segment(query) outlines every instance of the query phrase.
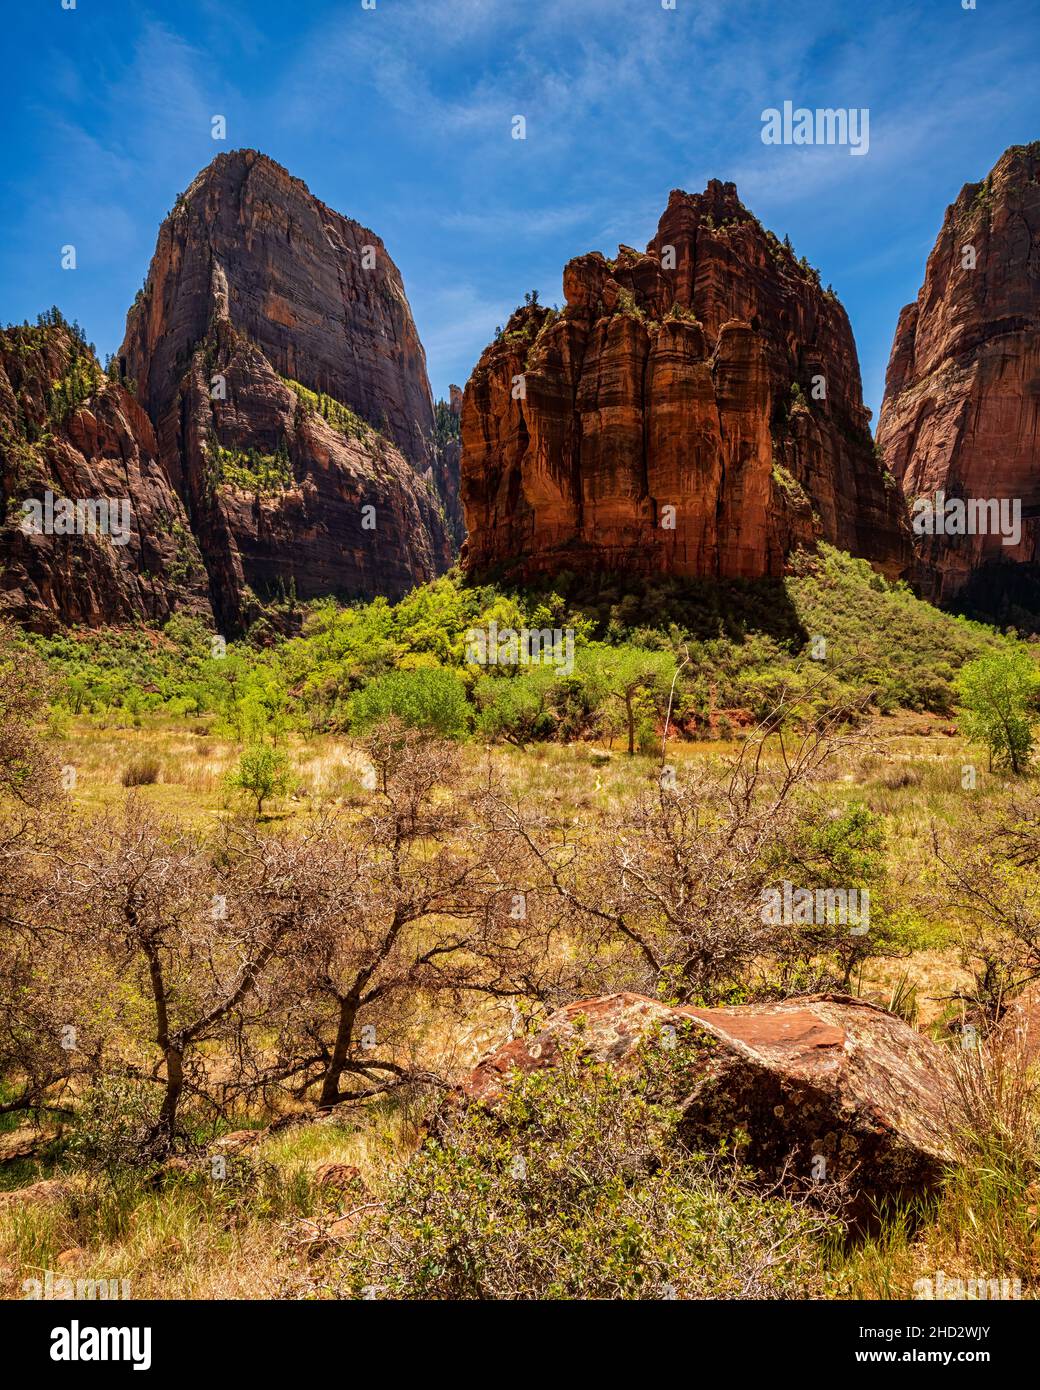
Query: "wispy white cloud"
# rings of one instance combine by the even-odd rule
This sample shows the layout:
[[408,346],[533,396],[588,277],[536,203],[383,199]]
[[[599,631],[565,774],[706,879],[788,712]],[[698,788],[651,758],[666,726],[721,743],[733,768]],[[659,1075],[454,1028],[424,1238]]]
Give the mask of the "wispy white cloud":
[[464,380],[473,366],[475,355],[489,341],[496,326],[505,322],[515,305],[503,296],[486,296],[470,283],[454,283],[433,288],[418,285],[411,295],[411,306],[429,360],[437,363],[440,375]]
[[[43,221],[50,232],[70,219],[95,229],[99,256],[126,263],[138,281],[154,236],[155,218],[218,149],[243,144],[261,146],[309,181],[321,197],[378,230],[402,264],[436,384],[466,372],[517,294],[537,283],[547,299],[557,298],[563,261],[587,249],[646,244],[673,187],[702,188],[709,177],[734,179],[747,206],[819,264],[826,281],[864,284],[870,270],[895,277],[905,255],[912,259],[963,180],[982,175],[1005,143],[1037,134],[1020,128],[1023,84],[1032,72],[1040,86],[1040,55],[1022,51],[1021,26],[947,7],[912,11],[893,0],[846,12],[829,0],[806,0],[795,16],[765,0],[679,0],[673,12],[653,0],[380,0],[372,12],[355,3],[316,3],[276,14],[273,0],[187,0],[184,8],[128,11],[125,38],[98,81],[91,66],[65,51],[48,64],[61,120],[45,104],[37,114],[51,141],[21,195],[20,246]],[[760,113],[786,99],[807,105],[871,107],[871,154],[853,159],[846,150],[762,146]],[[210,116],[228,116],[228,146],[209,141]],[[512,115],[528,117],[528,141],[510,140]]]
[[590,219],[589,205],[584,204],[542,208],[503,208],[486,209],[478,206],[471,210],[457,209],[436,215],[439,225],[450,231],[464,232],[484,237],[512,236],[518,238],[554,235],[588,223]]

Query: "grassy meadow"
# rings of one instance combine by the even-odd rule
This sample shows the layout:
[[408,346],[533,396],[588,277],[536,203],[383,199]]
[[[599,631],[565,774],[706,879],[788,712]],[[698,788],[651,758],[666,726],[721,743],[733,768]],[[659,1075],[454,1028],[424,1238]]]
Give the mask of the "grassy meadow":
[[[268,625],[232,644],[180,618],[162,631],[3,636],[7,778],[0,782],[4,1004],[0,1046],[0,1297],[21,1298],[30,1279],[127,1280],[131,1298],[326,1298],[476,1295],[452,1264],[454,1192],[487,1297],[648,1297],[665,1277],[686,1297],[907,1298],[933,1273],[1009,1279],[1033,1298],[1040,1269],[1036,1065],[1000,1031],[1006,1005],[1038,970],[1036,792],[1029,745],[1016,773],[963,704],[962,668],[1010,654],[1036,661],[1015,636],[941,614],[834,551],[796,565],[781,597],[752,585],[715,598],[667,589],[591,597],[565,577],[552,593],[521,595],[448,577],[395,604],[273,609]],[[492,1045],[527,1031],[560,1004],[616,989],[706,1005],[774,1000],[827,989],[867,997],[958,1053],[973,1104],[952,1142],[960,1157],[939,1191],[885,1210],[867,1234],[853,1232],[842,1210],[755,1185],[755,1174],[668,1148],[668,1107],[609,1078],[518,1096],[532,1190],[522,1203],[480,1178],[502,1160],[502,1135],[452,1111],[451,1088]],[[870,887],[877,926],[856,949],[824,932],[802,941],[755,938],[720,969],[676,974],[681,952],[748,912],[761,883],[798,873]],[[613,856],[625,845],[654,884],[668,872],[657,843],[664,772],[697,810],[688,842],[711,862],[732,852],[730,900],[702,874],[678,946],[646,897],[619,898]],[[469,633],[502,628],[567,629],[575,639],[571,670],[481,668],[467,658]],[[773,817],[744,854],[752,812],[733,822],[728,779],[747,752],[760,750],[754,805]],[[590,1138],[619,1124],[614,1150],[651,1176],[632,1187]],[[821,745],[797,786],[778,794],[793,748]],[[1007,696],[1030,739],[1037,708],[1033,686]],[[590,1153],[573,1208],[563,1198],[578,1149]],[[519,931],[498,901],[521,886],[526,909]],[[656,974],[631,949],[630,921],[654,947]],[[63,1057],[53,1034],[69,1025],[77,1042]],[[250,952],[251,990],[231,988]],[[205,906],[232,901],[225,930]],[[980,1034],[977,1053],[958,1046],[966,1025]],[[30,1202],[9,1198],[32,1184],[52,1184]],[[171,1067],[186,1077],[169,1114]],[[625,913],[622,935],[600,929]]]

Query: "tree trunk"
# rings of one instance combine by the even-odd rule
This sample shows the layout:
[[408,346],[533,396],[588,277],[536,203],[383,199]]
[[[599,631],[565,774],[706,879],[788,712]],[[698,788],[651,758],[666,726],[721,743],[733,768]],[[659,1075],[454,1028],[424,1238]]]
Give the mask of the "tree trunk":
[[173,1139],[175,1132],[178,1106],[184,1083],[183,1062],[183,1053],[180,1048],[169,1044],[165,1051],[166,1073],[166,1086],[157,1126],[158,1135],[168,1144]]
[[352,998],[340,1000],[339,1022],[332,1056],[324,1077],[318,1103],[322,1106],[333,1106],[339,1101],[341,1076],[349,1056],[358,1003]]

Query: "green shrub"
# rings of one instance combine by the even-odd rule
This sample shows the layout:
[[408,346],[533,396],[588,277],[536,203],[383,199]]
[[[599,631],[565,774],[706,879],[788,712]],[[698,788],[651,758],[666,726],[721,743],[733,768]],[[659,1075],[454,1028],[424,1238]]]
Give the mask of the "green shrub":
[[[651,752],[659,739],[677,651],[690,654],[674,688],[674,719],[692,736],[703,736],[739,710],[760,721],[784,695],[803,719],[868,694],[883,713],[903,708],[953,714],[957,673],[964,664],[1009,645],[997,631],[942,612],[876,574],[867,563],[823,546],[817,554],[793,556],[787,579],[719,582],[598,575],[594,582],[561,572],[545,590],[471,585],[454,572],[416,588],[394,605],[385,598],[344,606],[332,598],[303,605],[302,633],[286,641],[262,621],[215,660],[212,635],[199,620],[176,615],[165,625],[160,643],[144,631],[88,632],[22,639],[46,657],[62,681],[61,705],[71,713],[109,722],[220,713],[219,733],[247,743],[272,734],[277,742],[291,727],[318,733],[365,727],[389,714],[457,736],[476,726],[485,737],[515,742],[630,737],[634,748]],[[467,662],[468,633],[503,629],[571,629],[574,637],[574,671],[486,668]],[[809,638],[826,638],[825,660],[809,659]]]
[[1032,754],[1035,726],[1040,716],[1037,705],[1040,694],[1040,670],[1030,653],[1022,648],[990,653],[966,665],[958,677],[957,688],[963,707],[962,723],[969,738],[988,747],[991,765],[995,762],[1017,774],[1025,771]]
[[284,439],[273,454],[264,453],[252,447],[246,450],[223,447],[214,439],[209,442],[209,477],[213,487],[230,486],[258,495],[273,495],[292,487],[294,479],[291,460]]
[[228,785],[245,793],[256,801],[256,812],[258,817],[262,815],[264,802],[273,796],[283,794],[287,788],[289,779],[288,755],[266,743],[256,743],[243,752],[236,767],[228,776]]
[[350,702],[351,729],[360,733],[389,718],[397,718],[407,727],[428,729],[444,737],[461,738],[469,732],[471,713],[463,681],[456,672],[443,668],[421,668],[409,670],[399,670],[376,678],[353,695]]
[[100,1078],[86,1093],[75,1110],[75,1120],[69,1140],[69,1151],[89,1170],[112,1173],[122,1168],[132,1168],[140,1159],[155,1128],[158,1115],[158,1087],[147,1082],[126,1077],[109,1076]]
[[561,689],[556,670],[547,666],[535,666],[513,675],[481,675],[474,686],[474,698],[477,711],[476,730],[490,740],[503,739],[522,748],[532,742],[553,737],[557,724],[555,700]]
[[440,1137],[428,1140],[392,1182],[381,1214],[361,1230],[341,1269],[341,1286],[348,1295],[443,1300],[781,1298],[810,1296],[816,1277],[816,1256],[804,1210],[756,1194],[739,1170],[688,1151],[678,1137],[678,1113],[668,1103],[672,1085],[650,1066],[637,1075],[581,1062],[571,1054],[553,1068],[514,1077],[500,1107],[448,1111]]

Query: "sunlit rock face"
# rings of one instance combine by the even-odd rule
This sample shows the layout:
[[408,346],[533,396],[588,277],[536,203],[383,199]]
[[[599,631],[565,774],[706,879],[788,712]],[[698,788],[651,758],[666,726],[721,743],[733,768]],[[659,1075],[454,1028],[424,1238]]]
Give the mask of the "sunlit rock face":
[[[928,597],[947,600],[986,577],[1000,588],[1000,579],[1014,583],[1016,567],[1035,566],[1040,556],[1040,289],[1040,142],[1008,149],[982,183],[966,184],[947,211],[916,301],[901,311],[889,366],[877,438],[885,458],[911,503],[931,502],[917,510],[919,562],[914,576]],[[980,503],[1018,503],[1021,527],[991,524],[992,504],[981,529],[975,520],[961,529],[956,502],[971,502],[974,517]],[[937,527],[937,514],[950,512]]]
[[890,577],[903,573],[909,561],[909,535],[902,496],[875,456],[850,325],[837,297],[742,205],[732,184],[712,181],[701,195],[675,191],[645,254],[623,246],[613,262],[594,252],[571,261],[564,270],[562,312],[531,303],[518,310],[478,362],[465,391],[462,415],[462,495],[468,534],[463,560],[470,571],[508,570],[522,575],[594,568],[717,578],[779,576],[790,550],[822,538],[869,560]]
[[255,615],[258,601],[286,595],[395,596],[445,570],[453,553],[438,483],[445,466],[435,448],[433,407],[424,356],[397,268],[377,235],[328,208],[276,163],[252,150],[219,155],[191,184],[162,224],[144,288],[130,311],[118,365],[155,424],[161,458],[185,504],[206,566],[214,612],[223,628],[239,628]]
[[163,465],[150,419],[126,387],[108,379],[85,344],[62,322],[18,327],[0,331],[0,615],[45,633],[70,624],[96,626],[137,622],[160,624],[176,609],[210,618],[205,569],[182,502]]

